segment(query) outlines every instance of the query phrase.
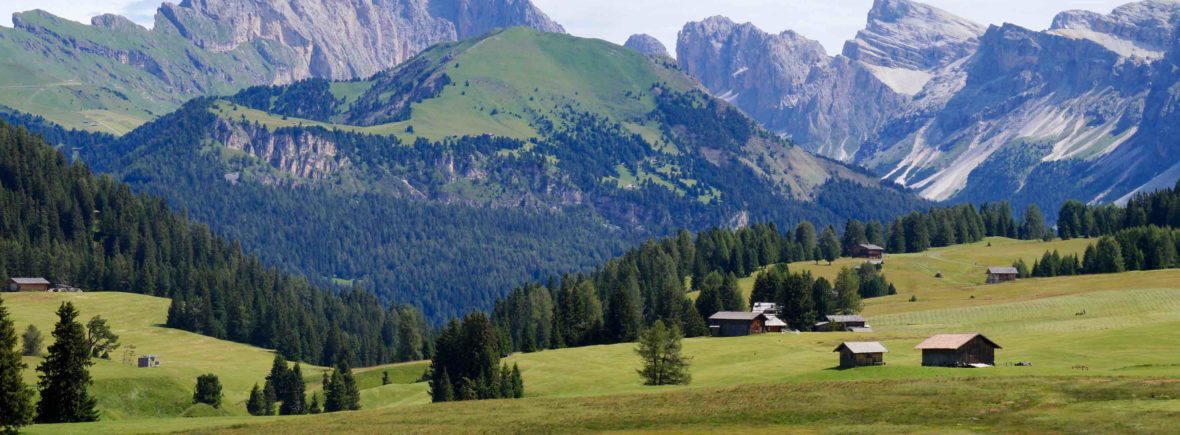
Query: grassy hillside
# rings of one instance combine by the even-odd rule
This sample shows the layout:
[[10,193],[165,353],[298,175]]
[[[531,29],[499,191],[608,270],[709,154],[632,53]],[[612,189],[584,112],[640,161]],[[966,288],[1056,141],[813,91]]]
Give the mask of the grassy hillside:
[[[832,333],[774,334],[740,338],[703,338],[685,340],[685,353],[692,356],[693,385],[685,387],[644,387],[635,373],[638,363],[631,343],[513,355],[505,361],[521,365],[527,388],[526,400],[430,405],[425,384],[380,385],[380,372],[389,369],[392,377],[403,382],[424,370],[423,362],[367,369],[360,373],[366,410],[357,413],[284,419],[244,419],[240,418],[172,419],[107,421],[85,426],[34,427],[32,432],[72,432],[88,427],[110,431],[236,430],[245,433],[381,433],[393,425],[406,432],[533,431],[566,432],[616,430],[647,432],[783,431],[853,432],[870,430],[883,433],[945,432],[1118,432],[1167,433],[1180,410],[1180,288],[1180,270],[1030,280],[985,287],[968,281],[976,274],[965,269],[960,278],[970,282],[961,287],[924,285],[918,272],[911,272],[915,283],[897,296],[867,300],[865,314],[877,330],[871,334]],[[928,335],[940,332],[982,332],[1002,345],[995,368],[974,370],[920,367],[920,353],[912,348]],[[1019,242],[993,238],[991,251],[984,244],[953,247],[918,255],[889,257],[885,271],[904,277],[901,265],[945,268],[944,262],[993,262],[1008,254],[1031,255],[1049,246],[1076,250],[1082,242]],[[880,340],[889,350],[886,366],[838,371],[834,347],[846,340]],[[28,319],[29,294],[10,297],[20,325]],[[264,351],[251,350],[261,365],[270,360]],[[202,371],[195,367],[176,372],[185,377]],[[1032,367],[1012,366],[1018,361],[1031,361]]]

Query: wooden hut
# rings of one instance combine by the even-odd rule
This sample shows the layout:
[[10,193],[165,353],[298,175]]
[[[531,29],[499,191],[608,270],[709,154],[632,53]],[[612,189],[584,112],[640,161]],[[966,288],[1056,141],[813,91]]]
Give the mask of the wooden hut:
[[854,258],[865,258],[871,260],[879,260],[883,259],[885,249],[879,246],[872,244],[859,244],[852,247],[851,252]]
[[840,352],[840,368],[847,368],[869,366],[884,365],[883,355],[889,351],[879,342],[844,342],[832,352]]
[[872,328],[866,322],[865,318],[859,315],[826,315],[825,321],[817,322],[814,326],[814,330],[818,332],[872,332]]
[[987,284],[994,284],[1015,281],[1017,280],[1019,273],[1015,267],[989,267],[988,270]]
[[759,312],[726,312],[722,311],[715,314],[709,318],[710,331],[713,336],[726,337],[743,336],[762,333],[766,331],[767,316],[763,313]]
[[767,314],[767,319],[765,324],[766,332],[781,332],[785,331],[788,327],[787,323],[776,316]]
[[6,283],[7,290],[11,292],[43,292],[48,291],[51,283],[47,280],[43,278],[9,278]]
[[982,367],[995,365],[995,349],[1002,349],[999,345],[981,334],[975,333],[968,334],[941,334],[930,337],[914,348],[922,351],[922,365],[938,367]]

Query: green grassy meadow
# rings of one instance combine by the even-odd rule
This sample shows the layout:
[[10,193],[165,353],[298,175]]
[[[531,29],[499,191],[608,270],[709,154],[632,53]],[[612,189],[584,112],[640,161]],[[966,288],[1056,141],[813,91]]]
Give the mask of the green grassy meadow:
[[[242,418],[241,404],[250,385],[264,376],[272,356],[269,352],[158,327],[167,308],[166,300],[114,293],[75,295],[4,295],[20,329],[31,320],[48,331],[53,310],[63,297],[76,301],[86,319],[93,312],[109,317],[125,342],[163,356],[165,368],[140,371],[104,361],[95,367],[96,392],[102,399],[105,421],[83,425],[33,426],[29,433],[119,432],[278,433],[600,432],[605,431],[640,432],[971,433],[1170,433],[1180,417],[1180,270],[1029,280],[991,286],[981,285],[983,266],[1010,263],[1019,256],[1030,262],[1048,248],[1070,253],[1085,249],[1086,241],[1026,242],[992,239],[983,243],[887,257],[884,270],[902,294],[865,301],[865,314],[876,333],[785,333],[736,338],[685,339],[684,353],[692,357],[693,384],[679,387],[645,387],[639,381],[633,343],[512,355],[505,362],[521,366],[527,391],[525,400],[430,405],[425,383],[412,383],[427,365],[423,361],[357,370],[365,410],[353,413],[287,418]],[[138,395],[162,384],[168,395],[187,394],[197,373],[218,372],[227,388],[227,417],[175,418],[174,408],[155,413],[143,411],[142,400],[130,400],[141,411],[123,416],[107,410],[129,394],[116,385],[139,385]],[[985,369],[923,368],[915,344],[938,332],[981,332],[1004,347],[997,352],[997,367]],[[886,366],[839,371],[834,349],[841,341],[881,341],[889,350]],[[840,260],[836,265],[792,264],[792,269],[824,274],[854,260]],[[394,384],[380,386],[381,372],[389,371]],[[1013,366],[1018,361],[1032,361],[1032,367]],[[319,371],[307,369],[309,379]]]

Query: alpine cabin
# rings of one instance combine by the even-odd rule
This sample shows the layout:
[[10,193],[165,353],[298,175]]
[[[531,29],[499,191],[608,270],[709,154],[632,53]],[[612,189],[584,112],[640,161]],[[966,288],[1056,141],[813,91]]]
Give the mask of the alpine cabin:
[[763,313],[759,312],[726,312],[722,311],[715,314],[709,318],[710,332],[712,336],[719,337],[732,337],[759,334],[766,331],[767,316]]
[[859,244],[852,247],[851,252],[852,256],[858,258],[865,258],[871,260],[882,260],[883,258],[885,249],[879,246],[872,244]]
[[1015,267],[989,267],[987,274],[988,274],[987,281],[988,284],[996,284],[1006,282],[1016,281],[1019,273]]
[[48,291],[51,284],[49,281],[43,278],[9,278],[6,283],[6,289],[11,292],[44,292]]
[[999,345],[981,334],[973,333],[969,334],[941,334],[930,337],[914,348],[922,351],[922,365],[934,367],[986,367],[995,365],[995,349],[1002,349]]
[[872,332],[871,326],[867,325],[865,318],[859,315],[826,315],[825,321],[817,322],[814,326],[814,330],[818,332]]
[[856,367],[884,365],[883,355],[889,351],[879,342],[844,342],[832,352],[840,352],[840,368],[852,368]]

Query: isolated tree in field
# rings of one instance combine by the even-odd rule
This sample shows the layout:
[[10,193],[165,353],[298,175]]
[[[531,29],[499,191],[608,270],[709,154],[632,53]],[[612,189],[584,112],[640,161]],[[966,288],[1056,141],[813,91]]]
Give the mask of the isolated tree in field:
[[20,356],[15,352],[17,342],[16,329],[0,297],[0,433],[7,434],[16,434],[21,427],[31,423],[33,415],[32,392],[24,383],[21,374],[25,367]]
[[389,385],[391,382],[390,376],[388,371],[383,371],[382,374],[382,385]]
[[22,354],[25,356],[40,356],[44,342],[42,332],[35,326],[30,323],[21,337],[22,343]]
[[[197,378],[192,401],[193,404],[202,403],[207,404],[215,408],[220,409],[222,397],[222,386],[218,377],[214,374],[201,375]],[[255,392],[257,392],[257,385],[255,385]]]
[[270,415],[266,413],[266,398],[264,393],[257,383],[255,383],[251,391],[246,404],[247,412],[251,415],[257,416]]
[[839,257],[841,250],[840,242],[837,237],[835,230],[832,226],[828,226],[823,232],[819,242],[823,260],[827,261],[829,265]]
[[678,327],[674,325],[669,329],[663,322],[658,320],[641,335],[639,345],[636,349],[636,353],[642,358],[643,366],[638,372],[644,381],[645,385],[679,385],[691,383],[691,376],[688,370],[690,359],[681,355],[681,341],[682,337]]
[[57,312],[59,319],[52,333],[55,342],[48,347],[47,358],[36,368],[40,373],[39,387],[40,397],[38,404],[36,422],[41,423],[63,423],[96,421],[99,415],[95,408],[96,402],[87,389],[93,383],[88,369],[93,363],[91,359],[91,348],[86,338],[84,327],[76,320],[79,314],[72,303],[67,302],[62,304]]
[[113,333],[106,320],[99,316],[94,316],[87,324],[87,340],[90,350],[91,357],[95,358],[110,359],[110,353],[119,347],[118,341],[120,337]]

